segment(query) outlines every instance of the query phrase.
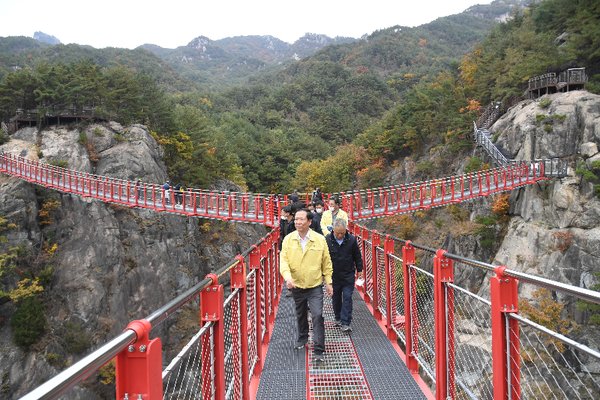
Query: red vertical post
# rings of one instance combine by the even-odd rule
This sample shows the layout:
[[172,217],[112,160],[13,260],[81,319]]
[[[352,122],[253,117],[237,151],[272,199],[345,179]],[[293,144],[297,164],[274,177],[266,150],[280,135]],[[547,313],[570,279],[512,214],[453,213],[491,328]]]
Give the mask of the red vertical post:
[[[205,277],[212,279],[212,284],[201,292],[201,309],[202,323],[213,321],[213,339],[212,337],[214,357],[213,359],[214,387],[214,399],[220,400],[224,400],[226,391],[225,382],[225,359],[224,330],[223,285],[219,285],[217,276],[213,274],[209,274]],[[203,360],[204,363],[210,360]]]
[[436,359],[436,400],[455,400],[455,361],[454,318],[454,291],[446,286],[447,283],[453,283],[453,261],[445,257],[446,250],[439,249],[434,258],[434,296]]
[[235,257],[239,262],[231,271],[231,286],[232,290],[240,289],[239,293],[240,313],[240,328],[241,356],[241,369],[242,397],[244,399],[249,399],[249,362],[248,333],[248,313],[247,300],[246,271],[246,266],[243,256],[239,255]]
[[264,360],[262,352],[262,332],[263,330],[261,314],[261,299],[262,295],[261,276],[262,272],[260,266],[260,249],[254,245],[252,250],[249,255],[250,268],[255,271],[255,321],[252,321],[256,328],[256,349],[257,361],[254,372],[254,375],[261,375]]
[[520,385],[520,361],[519,330],[518,321],[512,318],[507,318],[506,313],[518,313],[518,299],[517,280],[503,274],[507,266],[499,266],[495,268],[496,276],[490,277],[491,293],[491,315],[492,333],[493,377],[494,399],[520,399],[521,394]]
[[153,183],[152,188],[152,208],[155,209],[156,209],[156,196],[155,187]]
[[[387,215],[388,215],[389,212],[388,207],[388,192],[387,189],[384,193],[384,200],[385,204],[384,209],[384,214]],[[392,202],[393,200],[393,192],[389,191],[392,193]]]
[[133,399],[141,398],[146,400],[162,400],[163,396],[162,365],[162,356],[161,341],[159,337],[149,341],[149,333],[151,329],[151,324],[146,320],[138,320],[130,323],[126,329],[131,329],[136,333],[137,339],[135,343],[122,350],[117,356],[115,366],[116,391],[117,399],[122,399],[126,397]]
[[[418,355],[418,326],[416,318],[417,314],[416,282],[414,270],[410,266],[415,266],[415,249],[409,240],[405,244],[402,248],[403,262],[403,278],[404,312],[406,348],[405,361],[408,368],[411,372],[418,372],[418,362],[415,356]],[[413,314],[415,318],[413,321]]]
[[469,175],[469,182],[470,188],[469,197],[473,197],[473,176],[471,172]]
[[[264,298],[265,302],[264,306],[265,310],[265,334],[262,343],[267,344],[269,343],[270,337],[269,329],[270,319],[271,318],[269,309],[271,304],[270,298],[271,294],[269,289],[271,280],[272,279],[270,271],[266,262],[264,262],[265,267],[261,274],[265,275],[263,281],[265,285],[261,288],[264,292]],[[268,239],[259,244],[260,259],[266,259],[268,252]]]
[[394,254],[394,242],[390,235],[386,235],[384,243],[384,249],[386,280],[386,289],[387,307],[386,311],[387,329],[387,336],[390,340],[395,341],[397,340],[397,335],[393,328],[396,317],[396,297],[395,288],[396,284],[395,275],[395,262],[391,256]]
[[261,201],[260,195],[254,198],[255,214],[255,221],[257,221],[260,219],[258,218],[259,214]]
[[371,190],[369,194],[371,205],[371,215],[374,216],[375,214],[375,199],[374,194]]
[[382,320],[382,313],[380,309],[379,298],[379,292],[381,289],[379,286],[380,278],[380,274],[378,262],[379,262],[377,255],[377,247],[380,246],[381,238],[380,234],[374,229],[372,236],[372,266],[373,288],[373,297],[372,301],[373,307],[373,314],[377,320]]
[[372,271],[372,262],[370,267],[367,262],[366,254],[367,250],[367,246],[366,242],[369,238],[369,234],[367,228],[360,227],[360,232],[362,240],[361,241],[361,249],[362,255],[364,262],[364,276],[365,282],[363,286],[363,299],[367,304],[371,303],[371,300],[367,293],[368,281],[369,277],[367,272],[371,267],[371,277],[373,276]]

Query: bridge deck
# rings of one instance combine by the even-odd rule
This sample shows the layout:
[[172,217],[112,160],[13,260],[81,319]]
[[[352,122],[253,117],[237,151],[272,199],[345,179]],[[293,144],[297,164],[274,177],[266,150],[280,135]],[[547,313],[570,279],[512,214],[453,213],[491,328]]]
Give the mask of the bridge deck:
[[293,299],[282,297],[280,302],[257,393],[256,400],[277,399],[340,399],[344,398],[377,400],[384,399],[427,399],[406,366],[356,290],[353,296],[354,303],[353,312],[352,334],[342,334],[339,327],[335,327],[331,299],[325,296],[323,313],[325,318],[326,350],[324,364],[312,364],[312,336],[306,349],[295,350],[293,346],[297,333]]

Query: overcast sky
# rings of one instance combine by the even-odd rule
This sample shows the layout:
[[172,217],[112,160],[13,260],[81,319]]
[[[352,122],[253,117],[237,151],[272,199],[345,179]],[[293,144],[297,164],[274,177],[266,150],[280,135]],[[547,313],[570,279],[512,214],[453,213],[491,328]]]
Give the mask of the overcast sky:
[[417,26],[434,20],[439,17],[459,13],[476,4],[489,4],[492,0],[369,0],[363,1],[319,0],[288,1],[274,0],[212,0],[208,1],[170,0],[101,0],[97,1],[65,0],[44,1],[40,0],[0,0],[0,36],[32,36],[36,30],[55,36],[63,43],[87,44],[96,48],[113,47],[133,48],[149,42],[169,49],[185,45],[197,36],[205,36],[214,40],[241,35],[271,35],[291,44],[307,32],[322,34],[332,37],[339,36],[359,37],[366,33],[396,25]]

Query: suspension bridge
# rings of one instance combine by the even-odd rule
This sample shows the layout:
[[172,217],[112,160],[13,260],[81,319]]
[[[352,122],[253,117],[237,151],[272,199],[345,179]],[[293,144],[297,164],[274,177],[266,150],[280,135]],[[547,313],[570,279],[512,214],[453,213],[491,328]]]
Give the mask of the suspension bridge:
[[[357,237],[365,263],[365,285],[355,291],[354,332],[345,335],[333,323],[332,305],[325,300],[326,353],[324,363],[312,363],[312,339],[304,350],[294,350],[295,320],[292,301],[281,296],[283,280],[279,272],[278,246],[279,230],[274,229],[244,253],[144,319],[131,322],[123,333],[23,397],[27,399],[57,399],[109,361],[116,359],[116,399],[126,399],[445,399],[521,399],[546,398],[592,399],[600,396],[599,370],[589,367],[600,364],[600,352],[518,314],[518,283],[548,289],[600,304],[600,293],[474,260],[370,230],[358,224],[363,220],[449,205],[510,190],[566,174],[566,164],[560,160],[505,161],[498,168],[428,181],[374,189],[337,193],[350,220],[349,229]],[[189,216],[278,226],[278,209],[288,202],[287,196],[277,204],[269,194],[193,190],[177,193],[149,183],[136,183],[57,167],[3,152],[0,156],[0,172],[62,192],[126,206]],[[172,360],[162,360],[161,338],[149,339],[153,329],[184,307],[199,307],[202,327]],[[479,268],[491,273],[489,301],[453,283],[456,268]],[[434,255],[433,273],[421,269],[416,261],[416,251]],[[486,137],[475,128],[477,142],[485,147]],[[227,294],[223,282],[230,281],[230,290]]]

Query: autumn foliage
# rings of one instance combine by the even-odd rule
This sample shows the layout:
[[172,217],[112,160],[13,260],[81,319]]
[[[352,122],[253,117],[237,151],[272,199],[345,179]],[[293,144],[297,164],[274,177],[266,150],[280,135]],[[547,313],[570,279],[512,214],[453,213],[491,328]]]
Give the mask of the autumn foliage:
[[552,237],[556,244],[556,247],[561,251],[566,252],[573,241],[574,237],[573,233],[567,232],[556,232],[552,234]]
[[510,206],[508,201],[509,195],[508,193],[497,195],[492,202],[492,211],[496,216],[499,221],[508,220],[508,215],[507,215],[509,207]]

